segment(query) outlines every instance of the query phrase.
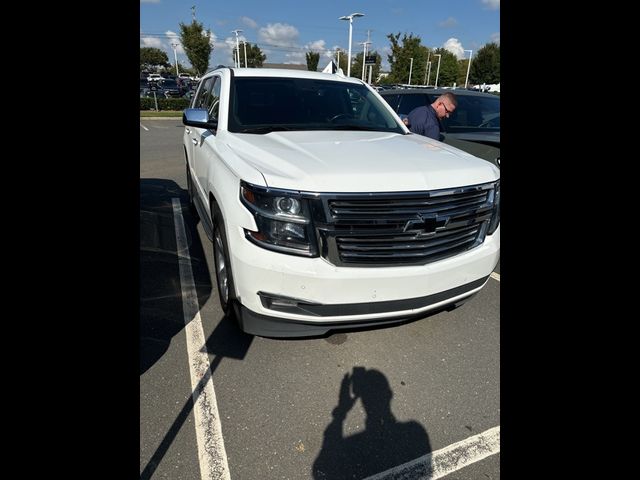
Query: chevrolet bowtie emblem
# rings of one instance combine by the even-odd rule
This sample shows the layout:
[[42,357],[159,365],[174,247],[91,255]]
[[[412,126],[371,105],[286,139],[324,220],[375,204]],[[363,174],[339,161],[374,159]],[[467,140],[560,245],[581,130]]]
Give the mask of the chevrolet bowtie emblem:
[[415,231],[417,236],[426,235],[431,235],[435,234],[437,230],[445,227],[449,221],[449,217],[439,217],[435,214],[431,214],[425,215],[418,213],[415,219],[411,219],[406,222],[403,228],[403,233]]

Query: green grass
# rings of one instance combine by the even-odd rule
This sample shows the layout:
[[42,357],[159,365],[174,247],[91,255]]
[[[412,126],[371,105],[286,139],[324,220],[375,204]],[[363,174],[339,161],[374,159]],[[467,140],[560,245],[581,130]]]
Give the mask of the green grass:
[[182,110],[178,111],[140,111],[140,118],[147,117],[176,117],[181,118],[183,111]]

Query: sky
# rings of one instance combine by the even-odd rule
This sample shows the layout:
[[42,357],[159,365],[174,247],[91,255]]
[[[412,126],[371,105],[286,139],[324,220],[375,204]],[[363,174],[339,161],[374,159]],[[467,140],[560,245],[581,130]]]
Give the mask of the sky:
[[230,1],[210,0],[140,0],[140,46],[160,48],[166,52],[171,63],[175,62],[175,54],[182,65],[189,67],[189,62],[179,42],[179,23],[191,24],[194,12],[197,21],[212,32],[213,49],[209,64],[210,69],[220,64],[233,66],[232,48],[236,46],[236,35],[232,30],[243,30],[237,34],[239,41],[258,45],[267,56],[265,63],[281,63],[306,64],[305,53],[311,51],[320,53],[319,69],[327,64],[336,48],[347,51],[349,42],[349,22],[338,18],[358,12],[365,16],[352,19],[352,56],[363,50],[362,42],[371,41],[368,52],[376,51],[382,55],[382,70],[389,70],[387,56],[391,52],[387,34],[412,34],[421,38],[421,44],[431,48],[446,48],[460,59],[468,57],[470,49],[475,54],[480,47],[491,42],[500,43],[500,0],[323,0],[319,2],[304,0],[234,0]]

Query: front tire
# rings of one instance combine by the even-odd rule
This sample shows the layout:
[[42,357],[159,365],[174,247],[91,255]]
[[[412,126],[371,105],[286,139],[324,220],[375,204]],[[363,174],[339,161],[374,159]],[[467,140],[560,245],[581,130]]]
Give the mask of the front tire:
[[219,301],[222,309],[225,314],[232,314],[232,305],[235,300],[235,293],[232,273],[223,221],[220,215],[213,215],[213,239],[214,265],[217,287],[218,287]]

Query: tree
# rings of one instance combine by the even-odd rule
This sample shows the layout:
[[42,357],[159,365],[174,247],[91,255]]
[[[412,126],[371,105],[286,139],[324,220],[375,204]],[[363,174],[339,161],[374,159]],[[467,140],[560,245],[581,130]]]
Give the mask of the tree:
[[318,52],[307,52],[306,55],[306,59],[307,67],[308,71],[317,71],[320,55]]
[[165,67],[169,65],[167,53],[157,48],[151,47],[140,47],[140,71],[147,70],[151,70],[155,71],[159,67]]
[[[405,84],[409,82],[409,74],[411,70],[411,84],[423,84],[426,72],[428,55],[430,50],[426,47],[422,45],[420,37],[416,36],[404,34],[401,40],[402,44],[399,43],[400,37],[400,33],[396,34],[388,34],[387,37],[391,43],[391,53],[388,57],[391,71],[385,82],[392,83],[401,83]],[[432,60],[432,79],[433,77],[433,62]],[[413,63],[410,62],[413,57]]]
[[191,64],[200,77],[208,70],[210,56],[213,48],[210,42],[211,34],[210,30],[205,31],[202,24],[198,22],[194,19],[190,25],[179,23],[181,42],[187,56]]
[[[257,44],[253,44],[247,43],[246,46],[247,62],[249,68],[261,68],[263,64],[267,57],[258,46]],[[246,67],[248,66],[244,64],[244,46],[240,46],[240,65]],[[232,52],[233,58],[235,58],[237,48],[233,47]]]
[[472,60],[469,75],[469,82],[476,85],[481,84],[493,84],[500,83],[500,46],[493,42],[481,47]]
[[[438,80],[438,86],[452,86],[457,81],[458,71],[458,62],[456,56],[443,48],[438,48],[431,54],[432,62],[431,78],[435,85],[436,75]],[[438,57],[433,56],[440,53],[440,68],[438,73]]]

